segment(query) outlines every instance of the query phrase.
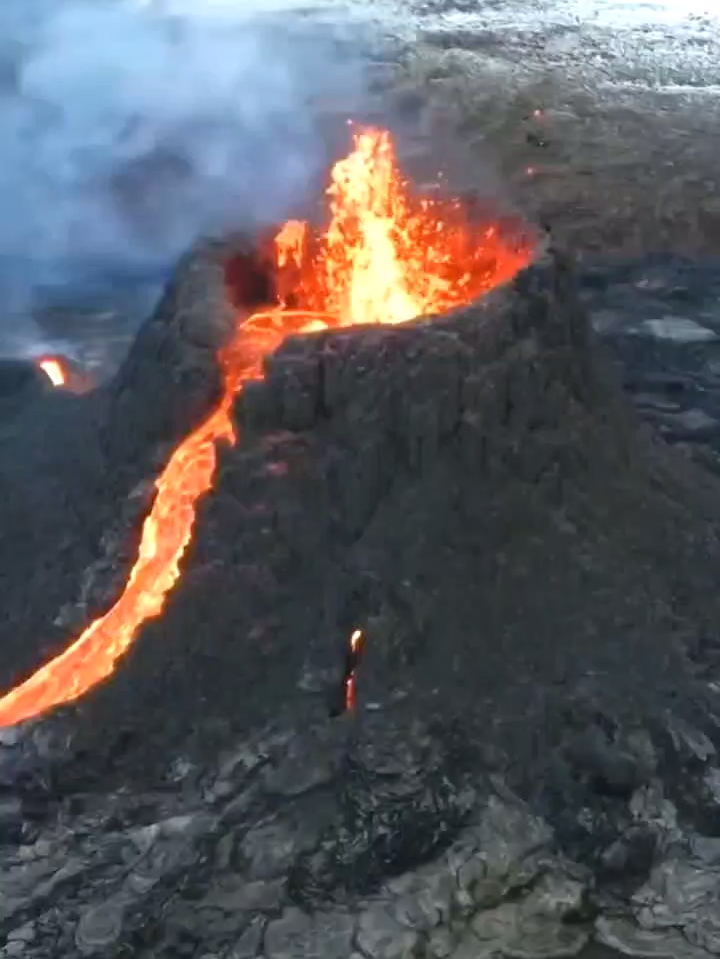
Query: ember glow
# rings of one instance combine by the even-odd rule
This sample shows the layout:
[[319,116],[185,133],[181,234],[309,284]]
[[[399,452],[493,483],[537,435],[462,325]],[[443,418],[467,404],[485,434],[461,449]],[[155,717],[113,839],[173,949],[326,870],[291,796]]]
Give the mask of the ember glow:
[[351,711],[355,707],[357,699],[357,669],[364,642],[364,636],[361,630],[357,629],[352,632],[350,639],[348,659],[348,666],[347,675],[345,681],[345,707],[346,711]]
[[67,376],[62,364],[57,358],[43,358],[38,363],[38,368],[42,370],[51,382],[53,386],[58,387],[64,386],[67,381]]
[[[216,464],[216,449],[218,442],[236,443],[237,435],[231,416],[233,399],[247,381],[261,377],[263,359],[278,347],[288,333],[310,332],[360,323],[396,324],[466,304],[511,278],[533,258],[529,239],[504,235],[497,224],[471,225],[459,201],[414,196],[399,173],[389,133],[366,128],[355,133],[352,152],[333,166],[328,194],[330,218],[326,230],[315,232],[309,223],[288,221],[275,236],[274,253],[278,305],[239,322],[235,337],[220,353],[226,391],[218,408],[177,447],[156,483],[156,497],[143,526],[138,555],[122,594],[111,608],[97,619],[61,653],[0,699],[0,726],[10,726],[77,699],[111,674],[145,622],[160,615],[168,595],[181,575],[180,564],[192,536],[198,500],[212,488]],[[355,703],[355,675],[352,671],[346,684],[346,707]],[[354,660],[362,643],[361,631],[354,632],[350,641]]]

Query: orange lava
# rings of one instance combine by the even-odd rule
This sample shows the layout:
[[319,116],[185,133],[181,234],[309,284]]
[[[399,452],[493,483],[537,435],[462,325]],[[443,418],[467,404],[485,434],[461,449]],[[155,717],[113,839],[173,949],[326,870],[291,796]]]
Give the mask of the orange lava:
[[[112,674],[118,660],[126,653],[142,625],[162,612],[167,596],[180,576],[180,564],[192,537],[198,499],[212,488],[219,442],[235,443],[236,437],[231,412],[233,398],[248,380],[262,377],[262,359],[278,347],[288,332],[308,332],[358,323],[396,324],[463,305],[514,276],[532,257],[532,244],[525,238],[503,236],[498,224],[471,225],[459,201],[414,196],[398,170],[391,138],[387,132],[365,128],[355,134],[352,152],[334,165],[328,190],[330,217],[326,230],[316,233],[307,222],[288,221],[275,236],[274,250],[278,306],[241,322],[232,341],[220,353],[226,388],[220,406],[177,447],[156,483],[156,496],[142,530],[137,558],[121,597],[63,651],[0,699],[0,726],[13,725],[78,698]],[[347,706],[354,705],[355,679],[351,675],[346,688]],[[44,371],[52,378],[63,370],[49,359]],[[359,644],[363,635],[357,630],[350,642]]]
[[347,712],[355,708],[357,696],[357,665],[362,649],[364,641],[364,636],[361,630],[357,629],[352,632],[350,639],[350,658],[351,668],[345,682],[345,706]]
[[67,381],[67,374],[61,362],[56,358],[43,358],[38,363],[38,368],[42,370],[51,382],[53,386],[58,387],[66,385]]

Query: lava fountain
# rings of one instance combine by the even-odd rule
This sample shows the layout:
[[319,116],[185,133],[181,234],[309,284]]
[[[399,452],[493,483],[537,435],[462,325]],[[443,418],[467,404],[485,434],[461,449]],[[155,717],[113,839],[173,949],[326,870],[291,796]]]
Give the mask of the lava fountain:
[[[504,234],[498,223],[472,223],[461,201],[414,195],[400,174],[391,137],[385,130],[361,129],[354,134],[352,152],[334,165],[328,190],[329,224],[321,233],[302,221],[288,221],[277,233],[271,246],[278,304],[239,323],[235,335],[219,354],[225,389],[220,405],[176,448],[156,483],[156,497],[143,525],[138,553],[125,587],[115,604],[98,618],[62,652],[0,699],[0,726],[10,726],[77,699],[108,676],[133,641],[142,625],[162,612],[167,596],[181,575],[180,564],[192,536],[198,500],[212,488],[219,442],[236,443],[237,437],[231,414],[233,399],[246,382],[262,377],[263,359],[277,348],[288,333],[308,332],[356,324],[395,324],[465,305],[510,279],[532,259],[532,244],[526,236]],[[354,677],[347,691],[349,706],[354,700]]]

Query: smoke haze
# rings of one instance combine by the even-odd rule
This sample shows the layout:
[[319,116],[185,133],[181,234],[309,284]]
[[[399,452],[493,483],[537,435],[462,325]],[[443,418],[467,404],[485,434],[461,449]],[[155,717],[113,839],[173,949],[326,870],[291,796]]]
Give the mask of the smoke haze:
[[350,57],[337,29],[300,16],[280,15],[289,3],[202,0],[141,3],[137,0],[6,0],[0,4],[0,291],[4,305],[0,352],[7,352],[9,342],[34,340],[38,332],[28,318],[33,309],[65,292],[68,301],[112,287],[156,291],[175,259],[198,235],[276,221],[291,214],[309,195],[328,159],[318,124],[317,99],[328,94],[350,103],[362,93],[360,57]]

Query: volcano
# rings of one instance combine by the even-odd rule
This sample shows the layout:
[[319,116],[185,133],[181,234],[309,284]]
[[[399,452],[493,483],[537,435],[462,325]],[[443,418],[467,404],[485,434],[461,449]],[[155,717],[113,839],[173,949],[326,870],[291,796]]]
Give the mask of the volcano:
[[[504,241],[494,223],[480,231],[468,229],[461,204],[442,204],[425,199],[412,204],[398,172],[391,140],[385,131],[367,130],[356,133],[353,152],[333,168],[330,194],[332,219],[325,233],[314,243],[306,223],[290,221],[274,236],[271,267],[274,289],[265,288],[277,305],[235,320],[219,353],[222,398],[218,407],[178,446],[157,483],[157,496],[144,526],[137,559],[119,601],[94,623],[62,654],[0,700],[0,724],[11,725],[81,696],[111,672],[117,659],[125,653],[143,622],[161,613],[166,596],[179,577],[179,564],[191,537],[197,501],[213,484],[217,443],[237,440],[229,408],[248,382],[262,377],[262,362],[293,330],[302,333],[361,323],[399,324],[435,310],[444,310],[472,300],[485,291],[513,276],[531,255],[527,242]],[[234,257],[226,268],[227,283],[241,310],[252,301],[251,283],[262,279],[261,271]],[[56,387],[68,380],[60,361],[50,358],[38,364]]]
[[27,956],[362,957],[373,959],[569,956],[579,953],[592,936],[632,954],[702,955],[715,949],[720,818],[720,662],[717,635],[718,485],[714,477],[659,440],[636,419],[590,329],[569,257],[534,244],[513,222],[468,217],[467,207],[400,191],[389,138],[362,130],[332,180],[330,225],[320,232],[294,221],[260,242],[204,243],[187,256],[114,380],[88,395],[48,390],[3,432],[3,635],[0,758],[0,923]]

